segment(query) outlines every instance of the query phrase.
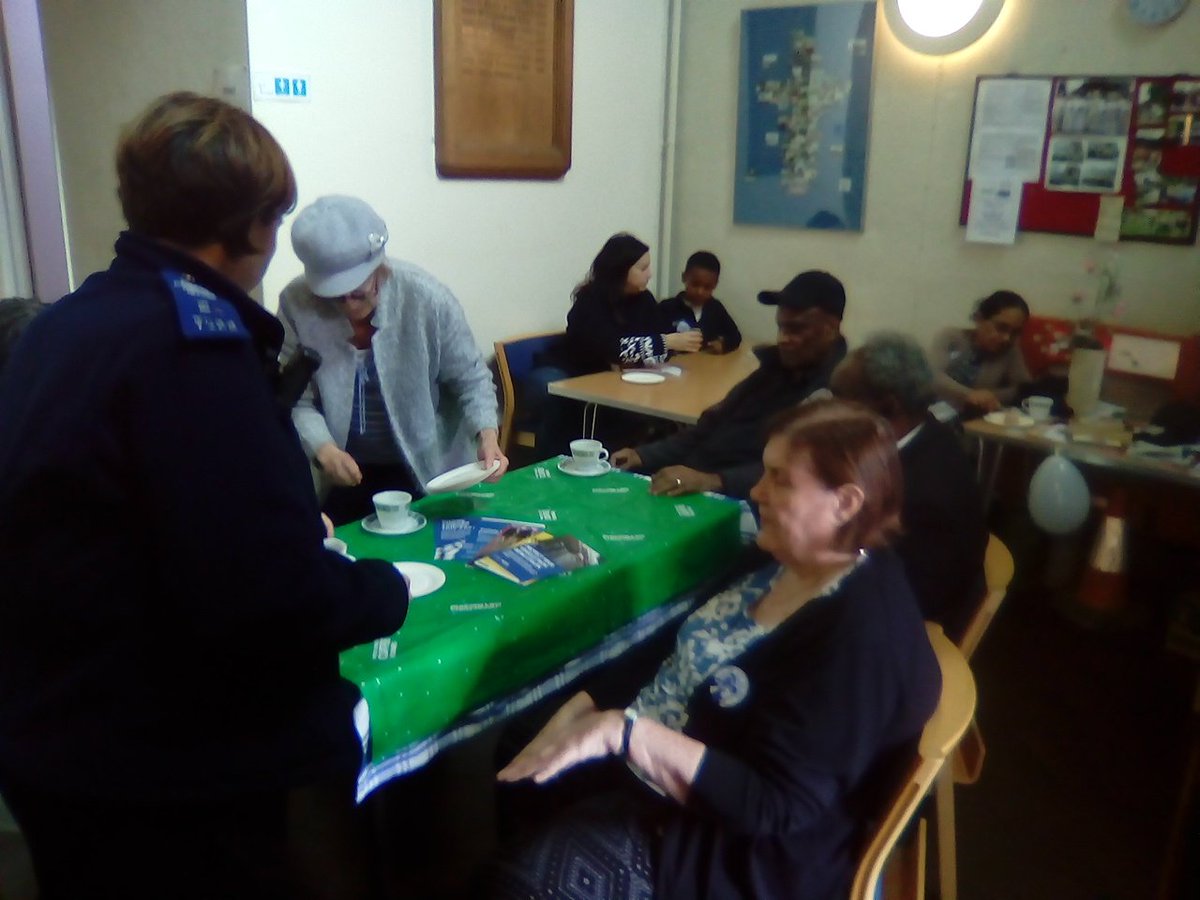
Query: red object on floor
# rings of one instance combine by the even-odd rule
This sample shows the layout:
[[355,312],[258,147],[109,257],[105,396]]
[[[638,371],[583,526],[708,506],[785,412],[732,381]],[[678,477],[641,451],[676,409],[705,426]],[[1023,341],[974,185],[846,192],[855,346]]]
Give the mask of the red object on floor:
[[1127,543],[1126,496],[1121,488],[1110,488],[1103,519],[1095,539],[1087,568],[1082,578],[1076,600],[1079,609],[1100,618],[1108,618],[1123,610],[1127,603]]

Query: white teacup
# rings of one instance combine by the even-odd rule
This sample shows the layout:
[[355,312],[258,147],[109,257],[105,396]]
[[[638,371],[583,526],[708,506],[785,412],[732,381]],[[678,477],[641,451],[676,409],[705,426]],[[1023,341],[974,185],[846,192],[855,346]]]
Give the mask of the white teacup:
[[592,439],[577,439],[570,442],[570,448],[574,466],[581,470],[593,470],[600,467],[602,461],[607,460],[609,454],[600,441]]
[[391,490],[374,494],[372,498],[379,524],[383,528],[389,530],[399,530],[408,524],[410,516],[409,506],[412,500],[412,496],[409,492],[398,490]]
[[1020,403],[1023,411],[1036,421],[1047,420],[1050,416],[1054,401],[1052,398],[1043,396],[1030,396]]

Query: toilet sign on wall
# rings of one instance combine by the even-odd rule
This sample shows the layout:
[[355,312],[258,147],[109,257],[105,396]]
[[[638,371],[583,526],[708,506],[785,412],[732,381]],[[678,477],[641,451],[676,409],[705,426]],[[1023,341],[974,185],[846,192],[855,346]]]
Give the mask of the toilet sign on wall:
[[308,102],[310,98],[311,82],[307,75],[293,72],[279,71],[254,72],[252,79],[253,99],[258,101]]

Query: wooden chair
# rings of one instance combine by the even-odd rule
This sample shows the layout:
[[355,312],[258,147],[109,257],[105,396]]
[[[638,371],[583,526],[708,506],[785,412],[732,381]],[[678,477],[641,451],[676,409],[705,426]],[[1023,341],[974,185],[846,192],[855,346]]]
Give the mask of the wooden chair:
[[[954,784],[974,784],[980,776],[986,750],[977,722],[973,720],[953,756],[952,764],[938,775],[935,792],[937,824],[936,828],[940,900],[957,900],[956,840],[954,802]],[[1015,571],[1013,557],[1005,545],[994,535],[990,535],[985,553],[984,570],[986,589],[985,597],[959,643],[959,647],[965,659],[970,660],[990,625],[1007,592]]]
[[[975,682],[965,658],[937,624],[927,622],[927,630],[941,670],[942,688],[938,704],[922,733],[916,756],[899,790],[892,800],[860,861],[850,892],[850,900],[875,900],[882,877],[884,884],[884,897],[922,897],[924,893],[924,822],[919,823],[915,841],[906,841],[906,851],[891,859],[899,839],[971,722],[976,704]],[[907,884],[899,884],[901,875]],[[885,863],[888,870],[884,879]]]
[[500,377],[503,407],[499,441],[502,452],[509,456],[514,442],[519,446],[533,448],[536,442],[534,432],[526,430],[515,430],[518,401],[518,387],[533,368],[535,356],[550,346],[565,334],[561,331],[518,336],[495,342],[494,346],[498,372]]
[[989,536],[988,544],[985,552],[984,569],[986,592],[984,599],[959,643],[960,649],[968,660],[971,658],[992,621],[1007,592],[1015,571],[1013,557],[1005,545],[994,534]]

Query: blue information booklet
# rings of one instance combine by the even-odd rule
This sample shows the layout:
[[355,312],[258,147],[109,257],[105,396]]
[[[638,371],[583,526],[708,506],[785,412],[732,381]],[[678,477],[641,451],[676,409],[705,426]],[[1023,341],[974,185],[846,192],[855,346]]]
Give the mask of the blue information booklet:
[[491,517],[471,517],[437,520],[435,532],[435,560],[457,560],[468,562],[506,546],[511,546],[521,540],[544,530],[545,525]]
[[602,559],[596,551],[573,536],[555,536],[542,531],[524,539],[521,543],[482,556],[474,562],[476,566],[519,584],[525,585],[584,567],[598,564]]

